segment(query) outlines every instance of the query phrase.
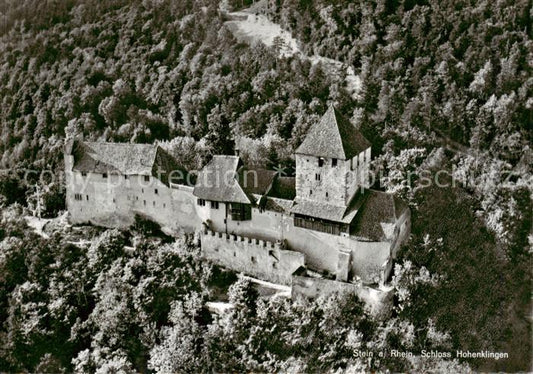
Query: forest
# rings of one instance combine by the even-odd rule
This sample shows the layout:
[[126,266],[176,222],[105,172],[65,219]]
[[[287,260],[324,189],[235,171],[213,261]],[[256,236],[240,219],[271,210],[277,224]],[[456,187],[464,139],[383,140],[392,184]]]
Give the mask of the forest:
[[[307,56],[320,55],[352,67],[363,83],[360,94],[354,95],[347,89],[343,74],[333,73],[327,65],[295,55],[282,57],[274,47],[239,41],[224,24],[229,17],[215,0],[51,0],[10,0],[0,3],[0,322],[0,371],[72,372],[266,371],[385,370],[406,371],[531,370],[530,312],[532,235],[532,79],[531,3],[526,0],[479,1],[379,0],[346,2],[335,0],[269,0],[253,6],[291,33]],[[357,300],[342,294],[326,300],[266,300],[260,298],[246,281],[200,262],[192,238],[167,238],[143,223],[124,231],[89,228],[52,230],[46,239],[35,234],[22,218],[35,212],[36,199],[40,199],[44,217],[56,217],[65,207],[62,180],[24,178],[24,170],[61,172],[64,141],[68,138],[161,144],[188,170],[198,170],[215,154],[233,154],[236,148],[247,163],[260,167],[294,166],[293,153],[309,129],[331,102],[372,142],[373,168],[383,176],[373,187],[395,193],[410,204],[413,224],[411,240],[402,250],[391,281],[397,292],[392,319],[380,322],[365,313]],[[434,360],[377,358],[378,351],[394,349],[416,351],[434,349],[502,350],[510,354],[509,360]],[[222,318],[206,310],[205,303],[223,288],[236,307]],[[455,184],[448,188],[427,185],[411,175],[434,175],[444,169]],[[354,351],[376,351],[375,360],[355,359]],[[235,11],[250,5],[251,1],[228,1]],[[87,249],[82,240],[92,240]]]

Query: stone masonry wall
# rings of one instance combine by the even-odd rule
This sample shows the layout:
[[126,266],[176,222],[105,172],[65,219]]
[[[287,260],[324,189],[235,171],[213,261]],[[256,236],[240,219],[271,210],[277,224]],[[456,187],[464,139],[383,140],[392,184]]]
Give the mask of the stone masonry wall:
[[290,284],[292,279],[292,274],[299,268],[305,265],[304,254],[283,249],[280,244],[268,241],[252,239],[247,237],[222,233],[204,229],[201,234],[201,245],[203,257],[219,265],[224,266],[243,273],[276,283]]
[[126,178],[121,175],[109,175],[105,179],[102,174],[90,173],[83,175],[79,172],[74,171],[67,174],[69,186],[66,200],[71,222],[75,224],[90,223],[106,227],[127,227],[133,223],[134,217],[137,213],[149,218],[160,224],[167,233],[176,233],[182,231],[193,231],[200,227],[202,222],[196,211],[195,200],[190,187],[182,186],[170,188],[157,179],[152,177],[146,182],[143,176],[133,175]]

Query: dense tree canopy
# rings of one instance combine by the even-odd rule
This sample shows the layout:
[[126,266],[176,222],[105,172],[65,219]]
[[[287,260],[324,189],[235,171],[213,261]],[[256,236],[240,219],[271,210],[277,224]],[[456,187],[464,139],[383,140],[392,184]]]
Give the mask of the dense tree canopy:
[[[354,69],[363,82],[360,95],[352,95],[341,74],[302,55],[280,56],[276,47],[239,42],[224,24],[228,17],[214,0],[64,0],[60,1],[10,0],[0,3],[0,168],[12,171],[0,174],[0,342],[0,371],[234,371],[417,370],[464,371],[467,367],[455,361],[383,358],[369,361],[354,359],[355,350],[475,349],[501,350],[513,353],[510,362],[469,361],[469,365],[486,370],[529,370],[531,351],[529,313],[532,204],[532,53],[530,9],[529,1],[381,0],[343,2],[336,0],[272,0],[253,5],[296,37],[304,54],[328,57]],[[339,297],[317,301],[263,300],[241,279],[228,292],[235,307],[225,316],[211,315],[205,305],[218,291],[220,271],[198,261],[194,244],[183,238],[174,243],[148,222],[139,221],[128,231],[83,229],[83,238],[94,241],[87,249],[72,232],[58,231],[49,240],[32,233],[20,215],[35,213],[38,202],[44,216],[52,217],[64,208],[62,180],[25,179],[23,169],[60,171],[64,139],[75,137],[122,142],[160,142],[187,170],[200,169],[213,154],[239,152],[244,161],[257,166],[293,166],[292,153],[331,101],[373,144],[374,169],[383,175],[373,186],[394,193],[409,202],[413,215],[413,236],[401,253],[392,283],[396,289],[395,314],[388,323],[368,317],[356,299]],[[423,175],[433,176],[444,170],[456,185],[446,188],[426,184]],[[255,1],[230,0],[226,6],[240,9]]]

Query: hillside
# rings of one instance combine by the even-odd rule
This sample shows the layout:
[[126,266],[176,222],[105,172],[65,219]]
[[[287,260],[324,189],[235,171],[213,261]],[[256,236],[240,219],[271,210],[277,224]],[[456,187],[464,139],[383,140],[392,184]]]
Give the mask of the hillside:
[[[0,371],[105,371],[112,367],[129,371],[323,371],[328,370],[465,371],[469,368],[490,371],[531,371],[530,316],[533,190],[533,103],[531,5],[529,1],[499,1],[376,0],[347,3],[335,0],[226,1],[223,7],[217,0],[56,0],[11,0],[0,3],[0,160],[0,341],[6,341],[0,352]],[[136,228],[122,232],[82,229],[82,238],[59,229],[37,237],[22,218],[35,213],[38,200],[43,206],[43,216],[52,221],[65,207],[62,171],[63,146],[66,138],[161,144],[188,170],[198,170],[215,154],[233,154],[237,148],[246,163],[262,167],[294,167],[293,153],[310,127],[331,103],[372,142],[373,170],[380,176],[372,187],[394,193],[410,205],[413,223],[411,241],[402,250],[391,282],[398,292],[393,319],[377,322],[362,313],[357,300],[299,303],[257,300],[247,286],[239,283],[234,301],[241,304],[231,316],[220,320],[204,309],[218,290],[211,282],[234,283],[234,277],[214,280],[193,253],[196,245],[184,239],[156,239]],[[509,352],[509,360],[422,361],[415,359],[353,360],[354,352],[362,347],[371,350],[469,349]],[[137,236],[142,244],[138,253],[128,252]],[[447,183],[443,188],[434,184],[438,175]],[[344,316],[330,305],[342,302]],[[47,171],[43,179],[26,171]],[[236,360],[228,352],[240,352]]]

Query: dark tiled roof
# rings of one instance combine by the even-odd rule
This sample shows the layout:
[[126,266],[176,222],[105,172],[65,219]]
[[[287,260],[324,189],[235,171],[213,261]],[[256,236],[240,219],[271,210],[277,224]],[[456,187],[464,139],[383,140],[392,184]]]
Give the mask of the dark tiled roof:
[[371,190],[366,190],[365,193],[367,196],[361,208],[355,218],[351,227],[351,234],[360,238],[373,241],[388,241],[392,240],[394,231],[395,223],[399,218],[408,208],[405,203],[391,194],[379,191]]
[[290,213],[293,202],[292,200],[281,199],[281,198],[268,197],[266,200],[265,208],[266,210],[288,214]]
[[341,223],[350,224],[353,220],[360,208],[363,202],[365,197],[358,191],[352,198],[348,206],[340,206],[329,204],[326,202],[323,203],[304,199],[298,199],[294,200],[294,204],[291,210],[292,213],[299,214],[307,216]]
[[250,198],[239,184],[237,179],[239,169],[242,163],[238,156],[214,156],[212,160],[205,166],[199,174],[196,183],[193,194],[199,198],[207,200],[224,202],[243,203],[249,204],[252,202]]
[[345,222],[344,218],[346,210],[346,207],[333,205],[325,203],[303,199],[295,199],[294,204],[291,210],[292,214],[293,213],[326,220],[336,222],[349,223],[351,221]]
[[74,160],[73,170],[82,172],[103,173],[117,173],[123,175],[150,175],[155,176],[168,185],[168,180],[171,175],[174,183],[182,183],[186,178],[186,171],[178,165],[175,159],[157,145],[145,144],[71,141],[66,148],[67,154],[74,154]]
[[73,169],[79,171],[101,173],[118,173],[126,175],[151,175],[154,166],[158,145],[123,143],[95,142],[77,142],[73,149],[74,157],[74,164]]
[[284,199],[292,200],[296,197],[295,182],[295,177],[286,177],[278,176],[274,182],[272,188],[267,196],[274,197]]
[[350,159],[370,147],[370,143],[361,133],[332,106],[330,106],[320,121],[314,124],[310,129],[304,140],[295,153],[302,154],[322,157],[344,159]]
[[276,172],[271,170],[265,169],[259,169],[241,168],[238,173],[239,182],[242,188],[249,194],[253,194],[264,195],[268,193],[272,185],[274,179],[276,175]]

